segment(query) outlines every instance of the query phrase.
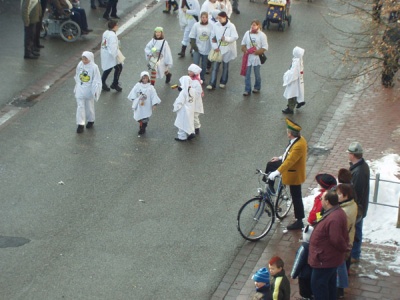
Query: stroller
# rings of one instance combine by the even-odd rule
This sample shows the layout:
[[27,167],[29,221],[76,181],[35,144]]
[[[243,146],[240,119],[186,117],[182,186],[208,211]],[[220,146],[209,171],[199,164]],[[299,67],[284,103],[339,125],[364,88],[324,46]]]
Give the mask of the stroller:
[[280,28],[283,32],[284,31],[286,24],[286,20],[289,27],[291,23],[291,15],[289,14],[290,0],[274,0],[268,2],[268,6],[266,15],[266,19],[263,21],[262,28],[265,29],[269,29],[271,23],[277,23],[278,25],[278,31]]

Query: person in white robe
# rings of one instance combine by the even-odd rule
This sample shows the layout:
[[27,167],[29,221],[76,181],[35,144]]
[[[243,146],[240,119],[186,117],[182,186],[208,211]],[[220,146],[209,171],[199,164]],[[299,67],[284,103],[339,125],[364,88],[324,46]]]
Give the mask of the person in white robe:
[[173,61],[170,48],[168,43],[164,37],[164,31],[162,27],[156,27],[154,30],[154,34],[152,39],[148,42],[144,50],[150,73],[150,83],[155,86],[156,78],[162,78],[166,76],[166,81],[167,85],[171,80],[172,74],[169,72],[173,65]]
[[181,0],[179,7],[179,20],[180,26],[183,32],[184,32],[183,37],[181,44],[181,50],[178,54],[181,58],[185,57],[185,52],[190,40],[189,35],[194,24],[199,20],[200,12],[200,5],[198,0]]
[[294,114],[294,108],[296,107],[297,109],[305,105],[304,94],[304,74],[303,58],[305,50],[297,46],[293,50],[293,55],[292,64],[289,70],[284,73],[283,80],[283,86],[286,86],[283,96],[288,100],[287,108],[281,111],[285,114]]
[[178,129],[177,137],[175,139],[176,141],[183,142],[190,140],[195,137],[194,122],[194,113],[195,99],[196,91],[192,87],[192,81],[189,76],[182,76],[179,80],[181,90],[173,105],[173,112],[176,112],[176,119],[174,124]]
[[161,102],[153,85],[150,84],[150,76],[147,71],[143,71],[140,75],[140,80],[132,89],[127,98],[132,101],[133,118],[139,123],[139,128],[138,135],[141,135],[145,133],[151,116],[153,111],[157,105]]
[[233,10],[232,7],[231,1],[229,0],[218,0],[219,6],[221,11],[225,11],[228,17],[229,18],[230,18]]
[[200,134],[200,130],[201,124],[199,119],[199,115],[204,113],[203,103],[202,98],[204,94],[202,87],[202,81],[200,77],[200,72],[201,74],[202,70],[199,66],[195,64],[191,64],[188,69],[188,74],[192,81],[192,88],[195,92],[194,99],[194,122],[195,134],[198,135]]
[[[119,84],[119,80],[123,67],[123,61],[124,57],[119,49],[119,41],[116,33],[118,29],[118,25],[117,21],[113,20],[109,20],[107,24],[108,24],[108,29],[103,33],[100,52],[102,69],[103,69],[102,82],[104,91],[110,91],[111,88],[119,92],[123,91]],[[114,67],[114,76],[112,84],[108,87],[106,80]]]
[[86,129],[87,127],[89,129],[93,127],[95,119],[95,114],[94,101],[99,99],[102,88],[102,84],[100,72],[98,67],[95,63],[93,53],[85,50],[82,55],[82,60],[78,64],[76,68],[76,72],[74,77],[75,81],[75,85],[74,92],[77,104],[76,117],[76,122],[78,126],[77,133],[83,133],[85,122],[87,121]]
[[222,62],[212,62],[212,72],[211,79],[207,87],[208,90],[213,90],[216,86],[217,77],[220,65],[222,64],[222,72],[219,87],[224,89],[228,81],[229,66],[229,62],[235,59],[237,56],[236,40],[239,38],[235,25],[228,19],[226,12],[222,11],[218,14],[219,22],[213,24],[213,28],[211,34],[211,44],[212,48],[216,51],[221,51],[222,57]]

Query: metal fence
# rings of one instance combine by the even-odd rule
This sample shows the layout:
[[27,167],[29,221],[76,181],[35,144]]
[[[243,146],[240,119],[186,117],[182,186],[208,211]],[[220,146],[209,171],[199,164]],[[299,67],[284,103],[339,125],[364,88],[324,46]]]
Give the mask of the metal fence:
[[377,173],[375,177],[376,178],[370,178],[370,180],[375,180],[375,182],[374,193],[372,203],[370,200],[370,203],[383,206],[391,207],[399,209],[399,206],[390,205],[388,204],[378,203],[378,196],[379,186],[380,182],[387,182],[396,184],[400,184],[400,182],[397,182],[388,180],[380,179],[380,173]]

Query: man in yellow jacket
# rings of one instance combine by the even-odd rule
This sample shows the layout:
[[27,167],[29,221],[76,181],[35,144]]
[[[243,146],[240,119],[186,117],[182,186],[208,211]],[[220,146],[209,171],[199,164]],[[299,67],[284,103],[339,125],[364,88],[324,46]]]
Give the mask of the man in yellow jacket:
[[288,146],[287,146],[283,155],[279,157],[273,157],[270,162],[267,163],[266,172],[264,173],[270,173],[268,177],[270,187],[273,187],[273,183],[276,176],[282,175],[282,183],[290,186],[290,191],[294,207],[294,212],[296,221],[288,226],[287,227],[288,230],[294,230],[303,228],[304,208],[302,198],[301,184],[305,181],[306,177],[307,142],[304,137],[301,136],[300,132],[302,128],[299,125],[287,118],[286,117],[287,131],[287,135],[290,141]]

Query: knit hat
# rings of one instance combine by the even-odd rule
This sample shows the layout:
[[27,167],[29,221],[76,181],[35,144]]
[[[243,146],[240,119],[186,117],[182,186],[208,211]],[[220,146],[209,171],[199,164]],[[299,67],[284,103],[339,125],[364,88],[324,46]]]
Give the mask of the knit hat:
[[269,270],[268,272],[267,268],[260,268],[252,277],[252,279],[257,282],[267,283],[266,284],[268,287],[270,283],[269,274]]
[[149,72],[145,71],[144,71],[140,73],[140,78],[141,80],[143,76],[148,76],[150,78]]
[[347,152],[353,154],[363,154],[363,150],[362,145],[358,142],[352,142],[349,146]]
[[288,118],[286,118],[286,120],[287,128],[293,131],[300,132],[302,128],[301,127],[301,126],[297,124]]
[[154,30],[154,32],[163,32],[163,27],[158,26],[158,28],[157,26]]
[[326,190],[328,190],[333,187],[337,185],[337,183],[336,179],[332,175],[324,173],[325,174],[317,174],[315,178],[317,182],[320,186]]
[[308,244],[310,241],[311,235],[314,229],[312,226],[308,225],[303,229],[303,242],[307,242]]
[[199,66],[195,64],[191,64],[188,69],[188,71],[192,71],[193,73],[197,75],[198,74],[200,74],[202,70]]

